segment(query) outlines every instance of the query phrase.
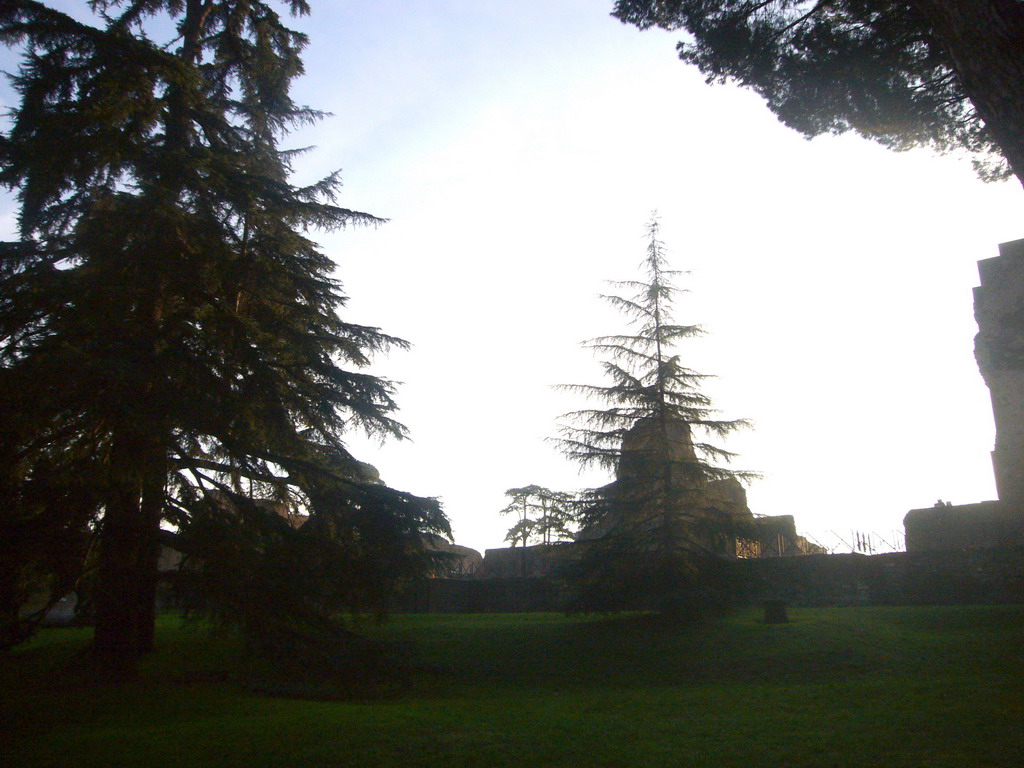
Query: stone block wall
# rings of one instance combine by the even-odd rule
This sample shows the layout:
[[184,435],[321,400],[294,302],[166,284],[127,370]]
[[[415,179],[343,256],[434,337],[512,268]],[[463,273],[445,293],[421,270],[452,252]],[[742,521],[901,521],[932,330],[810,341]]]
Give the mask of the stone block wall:
[[1024,545],[1024,518],[1018,510],[1001,501],[989,501],[972,504],[958,505],[943,504],[928,508],[911,510],[904,518],[906,550],[910,552],[955,550],[983,547],[1002,547]]
[[[817,555],[728,561],[730,595],[737,604],[758,604],[767,600],[783,600],[794,606],[827,606],[1024,603],[1024,546],[896,553],[869,556],[858,554]],[[562,582],[553,578],[498,578],[471,580],[434,579],[413,586],[395,607],[398,611],[452,613],[481,613],[563,611],[572,595]]]
[[553,544],[486,549],[481,567],[474,572],[477,578],[492,579],[546,578],[558,571],[561,565],[575,556],[574,552],[579,545],[567,542]]
[[856,554],[816,555],[768,560],[738,561],[741,602],[757,603],[764,600],[781,599],[795,605],[810,606],[1024,603],[1024,546],[1010,547],[892,553],[872,556]]

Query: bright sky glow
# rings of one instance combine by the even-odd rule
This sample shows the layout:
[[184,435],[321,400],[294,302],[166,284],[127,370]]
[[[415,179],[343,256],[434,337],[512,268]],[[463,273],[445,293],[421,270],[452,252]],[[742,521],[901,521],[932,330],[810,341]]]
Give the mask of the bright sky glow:
[[507,488],[534,483],[565,490],[607,482],[605,475],[581,475],[548,444],[559,414],[584,405],[550,385],[601,382],[599,365],[578,342],[623,329],[622,319],[598,300],[607,280],[634,278],[644,254],[643,225],[657,208],[672,265],[688,272],[676,320],[705,325],[707,337],[679,349],[691,368],[719,376],[707,388],[725,418],[751,418],[756,427],[725,444],[741,456],[735,467],[765,473],[747,492],[755,514],[794,514],[801,531],[901,529],[905,511],[943,499],[963,504],[995,497],[990,459],[994,433],[988,395],[973,358],[972,286],[977,285],[976,261],[997,255],[997,243],[1024,237],[1024,197],[1020,183],[982,184],[966,160],[919,151],[897,154],[855,137],[804,139],[780,125],[755,95],[728,86],[710,86],[674,57],[675,34],[627,28],[608,16],[611,3],[576,0],[396,0],[315,4],[313,17],[299,23],[312,37],[296,99],[334,114],[320,125],[290,137],[289,144],[318,146],[297,167],[300,183],[342,167],[346,186],[342,204],[392,220],[377,230],[352,230],[321,237],[351,298],[347,318],[411,340],[415,349],[380,361],[373,371],[401,381],[399,418],[411,428],[413,441],[379,446],[353,437],[352,448],[394,487],[443,499],[458,542],[478,549],[500,546],[511,521],[498,516]]

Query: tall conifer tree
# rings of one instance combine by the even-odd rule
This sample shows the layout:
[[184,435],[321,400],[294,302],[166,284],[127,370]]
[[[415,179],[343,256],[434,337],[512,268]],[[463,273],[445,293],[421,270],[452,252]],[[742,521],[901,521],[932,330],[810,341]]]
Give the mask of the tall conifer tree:
[[584,604],[623,607],[642,605],[668,607],[693,585],[692,575],[710,558],[728,552],[735,521],[716,486],[753,477],[751,473],[735,471],[725,466],[734,456],[713,441],[747,425],[743,420],[721,420],[699,385],[707,377],[686,366],[675,349],[678,342],[702,334],[700,326],[676,324],[671,317],[678,291],[673,281],[679,273],[669,268],[655,215],[647,227],[647,253],[642,265],[643,279],[613,283],[626,294],[603,296],[629,319],[631,332],[592,339],[586,346],[605,358],[602,364],[609,383],[602,385],[569,385],[561,387],[606,405],[565,414],[558,445],[566,455],[585,466],[596,465],[613,471],[617,477],[610,485],[590,491],[580,539],[588,540],[587,552],[577,572]]
[[[272,3],[255,0],[89,0],[95,23],[83,23],[33,0],[12,0],[0,6],[0,40],[23,51],[22,65],[12,80],[21,100],[0,143],[0,182],[18,192],[19,241],[4,244],[0,260],[0,400],[9,429],[3,438],[5,515],[26,524],[62,514],[56,507],[69,493],[87,502],[99,536],[95,646],[110,657],[129,661],[151,646],[157,556],[169,522],[185,543],[198,519],[231,518],[221,531],[237,530],[237,522],[275,526],[268,498],[313,515],[307,530],[332,539],[350,583],[328,592],[346,607],[380,607],[394,579],[415,572],[422,560],[421,531],[447,532],[447,523],[436,503],[391,490],[378,482],[347,452],[342,435],[355,427],[381,437],[402,437],[390,382],[361,371],[374,353],[406,344],[377,330],[339,318],[345,301],[331,263],[306,232],[378,221],[374,217],[334,204],[340,181],[336,173],[307,188],[288,182],[292,154],[277,144],[286,131],[321,115],[290,100],[289,87],[302,70],[303,35],[287,27]],[[293,15],[309,13],[305,0],[283,3]],[[42,498],[25,491],[44,482],[56,490]]]

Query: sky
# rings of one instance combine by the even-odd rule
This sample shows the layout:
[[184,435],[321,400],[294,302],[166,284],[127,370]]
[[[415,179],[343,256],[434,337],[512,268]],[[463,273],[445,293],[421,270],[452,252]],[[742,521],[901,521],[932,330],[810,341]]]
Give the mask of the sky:
[[[457,542],[480,550],[500,546],[513,520],[499,516],[507,489],[534,483],[563,490],[602,485],[611,478],[599,472],[581,473],[551,446],[560,414],[588,405],[552,385],[603,383],[599,361],[579,345],[586,338],[624,331],[624,320],[598,298],[610,280],[635,279],[645,251],[644,227],[656,209],[672,267],[685,271],[676,320],[704,326],[707,335],[678,348],[688,367],[716,376],[705,387],[724,418],[748,418],[755,426],[724,444],[739,455],[733,467],[763,473],[747,490],[755,514],[794,514],[799,529],[820,538],[853,530],[891,535],[909,510],[943,500],[966,503],[995,498],[990,456],[994,434],[989,397],[974,360],[972,287],[978,284],[976,261],[997,255],[997,244],[1024,237],[1024,191],[1018,181],[982,184],[965,158],[917,150],[898,154],[854,136],[804,138],[779,124],[756,95],[733,86],[709,84],[674,55],[678,33],[628,28],[609,16],[611,3],[576,0],[356,0],[315,4],[313,16],[296,22],[311,38],[295,99],[333,114],[322,122],[288,137],[284,145],[316,147],[296,163],[296,182],[308,182],[340,167],[345,184],[340,204],[389,219],[383,226],[315,235],[335,261],[349,301],[344,317],[407,339],[414,348],[376,360],[372,372],[400,381],[398,418],[409,427],[412,440],[382,445],[352,435],[350,448],[394,487],[443,500]],[[13,214],[9,202],[0,211],[9,231]]]

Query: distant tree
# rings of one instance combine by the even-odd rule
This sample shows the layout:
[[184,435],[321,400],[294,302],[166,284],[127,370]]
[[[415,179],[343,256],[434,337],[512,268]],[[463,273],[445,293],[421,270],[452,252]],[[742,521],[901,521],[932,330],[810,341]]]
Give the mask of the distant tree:
[[[628,317],[632,332],[595,338],[585,345],[603,357],[608,385],[569,385],[562,388],[606,405],[566,414],[557,443],[567,456],[585,466],[594,465],[614,471],[617,479],[607,486],[590,491],[580,539],[588,539],[587,552],[575,574],[584,602],[623,608],[653,602],[666,609],[691,596],[696,574],[727,549],[733,523],[728,509],[720,508],[717,494],[708,491],[720,482],[734,482],[753,476],[724,466],[734,455],[710,442],[747,425],[745,421],[720,419],[699,387],[705,376],[685,366],[674,348],[679,341],[701,334],[699,326],[674,324],[672,313],[677,290],[672,281],[678,273],[668,268],[656,216],[647,228],[648,242],[642,280],[614,283],[628,294],[603,296]],[[694,440],[694,433],[706,439]]]
[[[0,440],[3,530],[21,530],[21,551],[95,528],[98,533],[95,647],[110,663],[128,665],[152,645],[158,555],[161,542],[187,551],[211,569],[253,576],[242,581],[273,605],[273,581],[309,585],[309,579],[268,563],[302,562],[301,574],[329,576],[334,582],[290,597],[324,618],[349,609],[381,610],[397,581],[426,567],[422,532],[449,533],[439,505],[383,486],[346,449],[343,435],[355,428],[383,438],[403,437],[390,382],[361,371],[373,355],[406,342],[338,317],[345,303],[332,263],[308,236],[306,230],[378,222],[373,216],[336,206],[337,174],[304,188],[288,182],[293,152],[277,146],[286,131],[321,116],[288,96],[306,38],[285,25],[271,3],[254,0],[90,0],[95,26],[33,0],[0,3],[0,42],[20,47],[23,62],[11,80],[21,100],[0,140],[0,183],[18,192],[19,239],[0,248],[0,409],[7,425]],[[268,499],[311,516],[301,530],[282,528],[275,506],[256,502]],[[284,3],[294,15],[309,12],[305,0]],[[226,599],[219,606],[231,614],[243,603]],[[241,618],[251,628],[268,616]]]
[[504,493],[511,501],[499,514],[518,516],[518,520],[507,532],[505,540],[514,546],[518,543],[525,547],[532,542],[547,544],[572,538],[574,532],[575,514],[575,500],[573,495],[565,492],[556,491],[536,485],[531,485],[520,488],[511,488]]
[[1011,172],[1024,184],[1024,3],[1015,0],[699,0],[615,0],[613,16],[643,29],[653,26],[684,30],[689,37],[677,45],[681,60],[697,65],[709,82],[735,81],[756,91],[782,122],[808,136],[853,131],[897,150],[923,144],[944,151],[960,147],[976,155],[976,167],[983,178],[1003,178]]

